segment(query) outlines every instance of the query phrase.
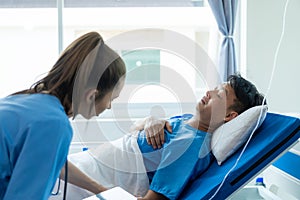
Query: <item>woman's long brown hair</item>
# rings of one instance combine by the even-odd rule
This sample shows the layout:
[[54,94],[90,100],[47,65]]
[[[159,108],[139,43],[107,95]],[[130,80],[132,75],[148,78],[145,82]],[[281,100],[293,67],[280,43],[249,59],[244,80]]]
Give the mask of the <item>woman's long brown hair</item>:
[[[13,94],[11,95],[21,94],[48,93],[55,96],[59,99],[63,106],[67,115],[72,115],[73,113],[72,107],[73,99],[72,101],[73,95],[74,83],[78,72],[84,61],[91,51],[97,47],[101,48],[104,44],[109,50],[109,54],[113,54],[117,55],[115,52],[105,45],[103,40],[99,33],[95,32],[90,32],[83,35],[74,41],[64,50],[59,58],[55,64],[46,76],[40,80],[34,83],[29,89],[25,90]],[[100,80],[97,86],[97,89],[102,92],[98,96],[100,98],[107,92],[113,89],[116,85],[120,78],[125,75],[126,71],[125,65],[122,59],[118,55],[115,60],[110,63],[109,64],[102,75],[98,80]],[[74,111],[76,115],[77,110],[75,106]],[[100,66],[92,66],[95,67],[102,67]],[[87,75],[90,76],[91,74]]]

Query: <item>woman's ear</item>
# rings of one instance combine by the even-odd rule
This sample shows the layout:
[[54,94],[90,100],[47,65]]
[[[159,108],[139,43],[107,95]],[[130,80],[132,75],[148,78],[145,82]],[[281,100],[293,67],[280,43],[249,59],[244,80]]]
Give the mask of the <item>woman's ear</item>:
[[85,98],[86,102],[90,104],[91,103],[95,101],[95,98],[98,93],[98,90],[96,89],[89,89],[86,93],[86,97]]
[[238,116],[238,113],[235,111],[230,111],[226,116],[224,120],[224,122],[227,122],[233,119]]

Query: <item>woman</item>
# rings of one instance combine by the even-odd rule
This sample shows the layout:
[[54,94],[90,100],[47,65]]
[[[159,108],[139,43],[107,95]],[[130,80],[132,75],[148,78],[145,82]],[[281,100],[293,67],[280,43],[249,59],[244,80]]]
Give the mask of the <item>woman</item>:
[[110,109],[112,100],[118,96],[124,84],[124,78],[126,71],[125,65],[122,59],[111,49],[105,44],[101,36],[95,32],[90,32],[80,37],[69,45],[61,55],[49,73],[43,78],[35,83],[28,89],[13,94],[0,100],[0,135],[1,139],[0,152],[0,199],[48,199],[49,195],[62,167],[65,163],[73,133],[69,121],[69,117],[73,118],[79,114],[88,119],[96,115],[98,115],[106,109]]

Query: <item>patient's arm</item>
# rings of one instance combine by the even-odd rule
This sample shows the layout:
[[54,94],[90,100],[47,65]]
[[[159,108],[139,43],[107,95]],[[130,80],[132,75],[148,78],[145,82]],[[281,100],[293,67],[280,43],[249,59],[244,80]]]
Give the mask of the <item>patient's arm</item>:
[[137,121],[132,128],[132,131],[141,130],[145,130],[146,136],[147,141],[149,145],[152,145],[154,149],[159,148],[161,148],[164,143],[165,140],[164,135],[164,129],[165,129],[170,132],[172,132],[172,128],[168,121],[163,119],[158,119],[154,117],[150,116],[140,121]]
[[[84,173],[74,165],[71,162],[67,161],[68,163],[68,182],[84,189],[86,189],[96,194],[106,190],[108,189],[99,184]],[[65,178],[65,167],[63,167],[61,171],[60,177],[63,179]]]
[[148,190],[147,194],[143,197],[138,198],[138,200],[168,200],[168,198],[167,198],[163,195],[154,191],[150,190]]

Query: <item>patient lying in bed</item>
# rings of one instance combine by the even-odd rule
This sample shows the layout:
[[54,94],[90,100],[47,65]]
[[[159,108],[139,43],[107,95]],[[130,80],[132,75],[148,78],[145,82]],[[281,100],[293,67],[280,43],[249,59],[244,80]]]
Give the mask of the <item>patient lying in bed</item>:
[[[164,134],[164,140],[163,148],[156,149],[147,143],[147,131],[140,131],[135,135],[126,135],[118,140],[100,145],[98,148],[76,154],[70,155],[69,160],[84,172],[107,188],[115,186],[120,186],[129,192],[137,196],[142,196],[138,199],[176,199],[189,181],[193,180],[207,169],[212,159],[211,149],[210,145],[213,131],[225,122],[230,121],[244,111],[251,107],[262,104],[263,97],[258,92],[254,85],[239,76],[231,76],[227,82],[206,93],[206,94],[196,106],[196,111],[194,115],[185,115],[172,117],[168,121],[172,127],[172,133],[165,130],[160,134]],[[71,185],[68,189],[68,197],[81,199],[93,194]]]
[[[169,121],[173,129],[172,134],[166,131],[164,148],[159,149],[155,149],[147,143],[145,133],[143,130],[137,135],[127,135],[110,143],[101,144],[98,148],[70,155],[69,160],[84,172],[98,181],[105,187],[109,188],[117,185],[120,186],[132,194],[139,196],[144,196],[149,189],[161,194],[170,199],[176,199],[188,181],[200,174],[209,166],[212,157],[210,151],[210,146],[211,134],[196,129],[186,123],[193,116],[189,115],[184,115],[171,118]],[[72,186],[68,187],[68,197],[71,199],[80,199],[93,195],[82,189],[76,188]]]

